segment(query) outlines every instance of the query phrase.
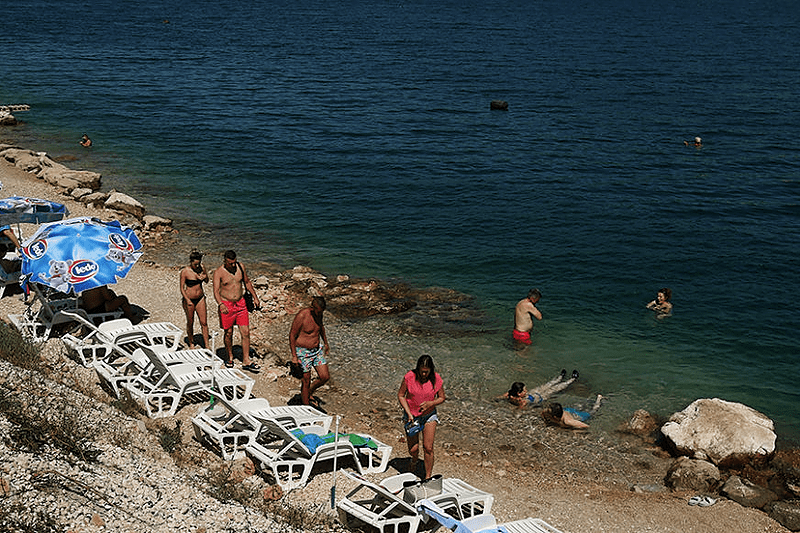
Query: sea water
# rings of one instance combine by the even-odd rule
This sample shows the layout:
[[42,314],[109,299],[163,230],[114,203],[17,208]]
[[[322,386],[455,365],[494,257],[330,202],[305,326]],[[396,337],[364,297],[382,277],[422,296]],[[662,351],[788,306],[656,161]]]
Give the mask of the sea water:
[[[751,405],[775,420],[781,437],[800,439],[800,395],[797,388],[798,320],[793,291],[798,287],[800,131],[796,43],[800,41],[799,9],[789,1],[630,2],[460,1],[296,2],[150,2],[19,0],[3,7],[0,103],[30,103],[19,127],[0,129],[0,140],[47,153],[73,167],[101,171],[106,188],[116,187],[145,202],[149,212],[174,219],[184,238],[212,255],[233,247],[247,263],[307,264],[326,273],[400,280],[416,286],[448,287],[472,296],[482,320],[456,323],[429,316],[424,328],[404,328],[405,316],[342,324],[332,329],[334,378],[394,393],[402,375],[423,352],[433,355],[453,400],[488,402],[518,379],[533,387],[563,369],[581,371],[581,379],[562,400],[577,404],[600,393],[608,398],[594,427],[611,428],[636,407],[667,415],[700,397],[718,397]],[[514,305],[534,285],[543,292],[533,346],[517,352],[510,341]],[[674,315],[660,320],[643,307],[663,285],[673,289]],[[361,362],[356,376],[336,376],[336,368]],[[489,110],[495,98],[509,102],[509,111]],[[88,151],[77,144],[84,132],[95,142]],[[700,149],[682,142],[701,135]]]

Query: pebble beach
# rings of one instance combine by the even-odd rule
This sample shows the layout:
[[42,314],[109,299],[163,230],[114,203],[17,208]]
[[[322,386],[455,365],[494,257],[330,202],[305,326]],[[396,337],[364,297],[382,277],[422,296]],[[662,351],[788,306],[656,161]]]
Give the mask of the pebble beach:
[[[686,505],[693,493],[671,492],[662,483],[673,459],[661,449],[633,436],[598,431],[574,432],[551,427],[510,407],[500,416],[464,399],[445,403],[440,410],[442,421],[437,432],[435,473],[460,478],[495,495],[493,513],[500,523],[527,517],[540,517],[563,532],[780,532],[789,531],[761,512],[722,498],[710,508]],[[189,419],[197,412],[198,404],[185,406],[174,419],[181,421],[181,461],[159,448],[153,429],[176,421],[133,419],[110,405],[112,400],[97,384],[93,373],[70,360],[58,339],[47,342],[44,356],[58,384],[39,384],[91,412],[104,421],[105,431],[98,437],[99,461],[86,468],[82,463],[69,464],[47,452],[19,452],[0,444],[3,465],[0,476],[6,496],[20,497],[32,507],[56,508],[71,531],[292,531],[290,525],[234,503],[221,503],[198,488],[204,472],[220,468],[222,460],[194,440]],[[399,422],[396,392],[368,393],[337,380],[337,375],[355,375],[359,367],[336,366],[337,350],[356,350],[364,340],[353,334],[350,325],[327,312],[326,324],[332,347],[332,381],[319,392],[328,413],[340,416],[342,430],[368,433],[393,446],[393,460],[387,473],[370,477],[376,480],[399,472],[407,456]],[[148,311],[150,321],[169,321],[184,328],[186,322],[178,299],[178,268],[192,243],[181,241],[181,235],[172,234],[145,240],[145,256],[114,289]],[[252,315],[252,345],[264,370],[256,376],[255,394],[281,406],[299,391],[299,382],[288,375],[285,365],[289,325],[302,300]],[[106,220],[118,216],[113,212],[87,207],[5,160],[0,160],[2,194],[39,197],[65,203],[73,216],[91,215]],[[291,491],[273,505],[305,509],[308,515],[306,531],[335,529],[335,512],[329,508],[334,474],[320,473],[304,488]],[[22,295],[18,291],[0,300],[1,318],[23,309]],[[0,371],[4,383],[37,381],[23,371],[2,363]],[[268,486],[242,462],[243,482],[267,490]],[[251,277],[275,275],[265,264],[250,268]],[[207,257],[204,264],[210,272],[220,264],[220,257]],[[346,494],[349,484],[339,475],[336,494]],[[208,317],[212,332],[220,331],[215,317]],[[0,434],[11,430],[9,421],[1,422]],[[124,432],[132,437],[126,442],[113,436]],[[206,287],[207,298],[214,301],[210,287]],[[148,259],[173,256],[173,261]],[[79,492],[83,497],[62,497]],[[38,482],[49,475],[50,483]],[[458,391],[447,391],[458,399]]]

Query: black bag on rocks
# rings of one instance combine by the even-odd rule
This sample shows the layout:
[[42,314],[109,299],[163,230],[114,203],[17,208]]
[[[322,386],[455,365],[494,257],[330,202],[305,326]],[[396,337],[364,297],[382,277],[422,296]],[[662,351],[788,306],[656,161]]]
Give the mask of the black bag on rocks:
[[247,290],[245,290],[244,295],[243,295],[248,312],[252,312],[256,309],[255,308],[253,297],[251,293]]

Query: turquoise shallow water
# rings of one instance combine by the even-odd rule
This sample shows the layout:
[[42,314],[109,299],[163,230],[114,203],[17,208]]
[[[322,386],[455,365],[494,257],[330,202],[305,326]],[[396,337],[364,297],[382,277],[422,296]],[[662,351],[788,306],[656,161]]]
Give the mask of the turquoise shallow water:
[[[480,323],[434,325],[423,338],[396,333],[405,318],[351,325],[362,345],[339,339],[341,362],[367,357],[376,387],[394,388],[401,372],[424,350],[435,355],[454,397],[485,398],[502,392],[512,380],[540,383],[562,368],[580,368],[583,378],[571,401],[602,393],[610,398],[598,423],[611,426],[631,408],[644,407],[666,415],[699,397],[716,396],[754,406],[775,420],[782,437],[800,439],[797,378],[798,318],[791,302],[800,277],[796,259],[800,243],[798,193],[800,103],[797,92],[798,9],[788,1],[756,6],[744,1],[672,5],[658,3],[436,2],[351,4],[259,2],[222,6],[202,0],[183,7],[158,0],[141,5],[99,1],[82,10],[55,0],[19,1],[3,8],[16,27],[2,36],[0,102],[32,104],[21,126],[0,131],[0,140],[75,159],[71,166],[101,170],[107,187],[119,187],[144,200],[151,212],[174,218],[184,234],[212,254],[234,246],[246,260],[310,265],[327,273],[401,279],[415,284],[450,287],[473,296],[485,319]],[[533,348],[515,353],[508,339],[513,306],[534,285],[544,292]],[[662,285],[674,289],[675,316],[658,321],[643,307]],[[508,100],[509,112],[489,111],[492,99]],[[96,143],[89,152],[76,144],[85,131]],[[702,135],[704,148],[684,147],[682,140]]]

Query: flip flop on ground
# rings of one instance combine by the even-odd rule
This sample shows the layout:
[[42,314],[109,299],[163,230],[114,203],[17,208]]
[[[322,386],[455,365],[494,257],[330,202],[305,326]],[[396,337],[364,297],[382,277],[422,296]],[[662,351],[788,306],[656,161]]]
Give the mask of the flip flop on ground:
[[250,364],[242,366],[242,369],[253,373],[257,373],[260,372],[261,368],[257,363],[251,362]]
[[718,501],[710,496],[694,496],[688,500],[688,504],[691,506],[695,506],[706,507],[714,505]]
[[232,361],[226,361],[225,366],[228,368],[233,368],[234,366],[234,362]]

